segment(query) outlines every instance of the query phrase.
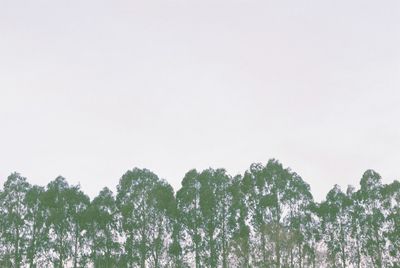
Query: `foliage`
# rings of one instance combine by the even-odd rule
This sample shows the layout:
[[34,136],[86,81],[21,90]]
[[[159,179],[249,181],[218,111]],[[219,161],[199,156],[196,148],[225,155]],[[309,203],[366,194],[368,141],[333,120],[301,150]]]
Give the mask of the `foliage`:
[[258,163],[252,164],[244,174],[232,177],[223,169],[190,170],[183,178],[181,187],[176,194],[168,183],[149,170],[134,168],[121,176],[115,197],[111,189],[105,188],[92,200],[75,185],[69,185],[66,179],[60,176],[44,187],[29,184],[19,173],[12,173],[6,180],[0,193],[0,267],[156,267],[194,267],[198,268],[259,267],[295,268],[310,267],[400,267],[400,181],[384,184],[380,175],[372,170],[367,170],[361,177],[359,190],[350,185],[344,193],[337,184],[328,192],[326,199],[319,203],[314,201],[309,186],[299,175],[272,158],[266,165]]

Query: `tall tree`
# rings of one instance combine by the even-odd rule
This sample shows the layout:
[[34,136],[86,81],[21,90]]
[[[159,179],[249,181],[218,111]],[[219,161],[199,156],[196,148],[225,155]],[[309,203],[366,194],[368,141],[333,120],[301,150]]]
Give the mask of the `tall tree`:
[[315,214],[312,210],[314,203],[310,188],[308,184],[304,182],[302,178],[297,173],[290,173],[289,181],[284,191],[283,198],[287,204],[283,209],[286,214],[284,217],[284,223],[285,227],[288,231],[288,237],[286,243],[285,253],[286,265],[290,264],[290,267],[294,267],[315,266],[315,254],[316,240],[315,227],[316,223],[315,218]]
[[347,267],[349,258],[348,247],[348,240],[350,233],[350,227],[351,227],[348,208],[350,207],[351,201],[346,194],[342,192],[339,186],[335,185],[333,189],[328,193],[325,201],[321,205],[322,228],[324,235],[325,233],[324,239],[327,246],[329,257],[329,261],[332,267]]
[[203,243],[205,252],[207,257],[206,266],[211,268],[219,266],[226,268],[228,265],[228,257],[229,259],[228,246],[232,233],[229,229],[229,213],[232,202],[232,197],[229,191],[231,180],[224,169],[206,169],[199,175],[200,187],[200,207],[202,218],[202,230],[205,236]]
[[25,198],[30,186],[26,180],[26,178],[17,173],[12,173],[5,182],[3,192],[0,197],[0,205],[2,208],[4,215],[2,215],[2,239],[4,244],[3,247],[5,250],[4,262],[10,264],[12,263],[12,267],[20,268],[23,263],[23,257],[26,250],[27,230],[26,226],[27,208],[25,202]]
[[170,233],[172,229],[172,221],[170,217],[174,206],[174,197],[172,187],[164,181],[160,180],[155,174],[146,169],[140,169],[136,168],[125,173],[122,177],[118,186],[117,205],[121,212],[122,220],[122,227],[126,237],[125,248],[129,267],[136,265],[142,268],[148,266],[152,266],[157,268],[163,266],[168,261],[167,254],[171,241]]
[[25,202],[27,209],[28,236],[27,255],[27,259],[29,267],[33,268],[39,266],[40,268],[40,264],[46,256],[46,250],[47,246],[48,234],[46,226],[46,219],[47,215],[46,210],[43,203],[43,195],[45,191],[44,187],[36,186],[32,186],[28,191],[25,197]]
[[290,241],[294,235],[297,235],[299,260],[300,266],[303,259],[303,248],[306,244],[304,239],[299,237],[306,225],[297,224],[297,233],[290,230],[290,224],[295,225],[295,218],[299,223],[299,216],[310,219],[310,215],[304,214],[303,210],[307,208],[312,201],[312,197],[309,191],[309,186],[296,174],[285,168],[277,161],[272,158],[265,167],[261,164],[252,164],[249,170],[245,174],[243,178],[243,184],[246,185],[246,200],[249,211],[249,219],[252,224],[251,228],[254,235],[251,240],[254,254],[253,259],[254,265],[260,267],[282,267],[283,263],[286,262],[291,251]]
[[91,256],[92,262],[95,267],[102,267],[107,268],[116,267],[118,264],[118,256],[120,253],[119,235],[118,212],[114,196],[111,190],[106,187],[101,190],[98,196],[93,199],[87,214],[89,218],[88,229],[91,242]]
[[2,205],[4,197],[4,193],[1,188],[0,191],[0,265],[6,267],[11,265],[9,258],[9,254],[8,253],[9,251],[6,245],[6,241],[5,234],[7,229],[6,226],[6,216],[7,212]]
[[87,243],[88,235],[87,230],[88,225],[86,216],[88,207],[90,203],[89,197],[81,191],[79,186],[74,186],[67,189],[66,196],[66,201],[68,211],[68,215],[70,219],[71,227],[72,228],[70,233],[73,244],[72,255],[74,268],[85,266],[89,258],[88,254],[89,249]]
[[252,240],[254,251],[260,255],[253,255],[254,265],[259,266],[265,265],[270,266],[281,267],[282,247],[283,238],[285,234],[283,223],[283,207],[286,203],[285,189],[290,181],[290,173],[282,167],[282,166],[277,160],[270,160],[266,166],[259,164],[252,164],[249,169],[245,174],[243,179],[245,183],[250,185],[248,193],[248,206],[250,209],[250,218],[252,225],[254,236]]
[[190,241],[186,246],[187,251],[194,254],[194,262],[196,267],[228,267],[229,261],[229,249],[231,238],[233,234],[230,228],[230,215],[232,205],[231,180],[224,169],[212,169],[210,168],[199,173],[194,170],[187,173],[182,183],[182,187],[177,194],[177,201],[181,219],[184,226],[184,232]]
[[346,238],[348,239],[349,253],[349,261],[352,266],[358,268],[362,268],[362,235],[361,231],[363,208],[362,206],[360,192],[355,190],[354,186],[348,186],[347,193],[347,197],[350,202],[350,206],[347,207],[348,211],[350,220],[349,225],[350,223],[350,236]]
[[270,191],[267,182],[265,167],[261,164],[252,164],[249,169],[245,173],[243,179],[243,184],[244,196],[248,210],[248,220],[251,224],[251,235],[250,242],[252,255],[251,258],[251,265],[257,267],[271,267],[274,266],[270,257],[273,253],[271,248],[268,243],[268,230],[272,219],[272,215],[267,205],[270,203],[271,198],[269,198]]
[[[182,185],[176,196],[179,218],[183,228],[182,232],[183,234],[182,244],[184,249],[188,254],[192,254],[196,268],[201,268],[202,264],[201,260],[203,255],[202,234],[201,230],[202,222],[202,216],[200,206],[200,188],[199,173],[195,170],[191,170],[186,173],[182,181]],[[191,258],[190,256],[188,261],[189,263]]]
[[384,260],[383,256],[385,244],[384,236],[385,220],[382,191],[383,186],[381,180],[381,176],[373,170],[367,170],[363,175],[360,181],[360,195],[363,212],[362,216],[363,218],[361,222],[363,238],[362,244],[363,252],[370,260],[372,267],[380,268],[384,266]]
[[171,209],[172,231],[171,244],[169,249],[170,261],[170,266],[173,267],[178,268],[182,268],[186,267],[186,262],[185,264],[183,250],[181,242],[181,238],[183,234],[183,227],[181,226],[181,222],[176,200],[174,205]]
[[232,179],[232,183],[230,184],[229,191],[232,198],[231,207],[230,205],[228,219],[229,217],[228,225],[231,232],[231,237],[229,245],[229,249],[231,253],[231,266],[236,267],[240,267],[247,268],[251,267],[250,264],[250,228],[247,221],[248,217],[248,210],[245,197],[246,189],[246,185],[243,184],[242,176],[238,175]]
[[63,177],[59,176],[48,184],[46,192],[43,195],[43,199],[44,205],[47,211],[46,224],[48,231],[48,238],[49,236],[48,245],[49,246],[48,253],[48,258],[51,260],[54,267],[61,268],[65,267],[67,260],[71,257],[72,253],[73,240],[72,239],[73,226],[72,224],[68,201],[68,193],[69,185]]
[[386,185],[383,190],[383,197],[385,200],[385,209],[387,212],[387,230],[385,230],[385,237],[388,243],[386,243],[387,248],[386,248],[388,263],[387,261],[388,266],[395,267],[400,267],[400,181],[395,181],[390,184]]

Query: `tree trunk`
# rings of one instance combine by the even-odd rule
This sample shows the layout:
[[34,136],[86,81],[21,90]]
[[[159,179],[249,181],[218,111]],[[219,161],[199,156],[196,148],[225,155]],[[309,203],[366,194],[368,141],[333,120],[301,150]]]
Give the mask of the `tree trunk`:
[[265,224],[264,226],[263,224],[261,241],[262,245],[263,264],[266,268],[267,263],[266,248],[266,240],[264,232],[265,234]]
[[20,268],[20,264],[19,249],[19,239],[20,241],[19,227],[16,228],[16,233],[14,253],[14,260],[15,266],[16,268]]
[[140,267],[143,268],[147,268],[145,267],[146,253],[146,242],[145,233],[142,227],[141,239],[140,254]]
[[213,237],[214,231],[213,229],[210,233],[209,237],[210,249],[210,267],[212,268],[216,268],[217,266],[217,258],[214,245],[214,239]]
[[74,251],[74,268],[77,268],[77,262],[78,246],[78,239],[79,231],[77,225],[75,228],[75,236]]
[[30,248],[31,252],[29,258],[29,266],[30,268],[34,268],[34,258],[36,254],[36,227],[35,229],[36,223],[35,218],[34,216],[33,222],[34,222],[33,226],[32,235],[32,239]]
[[275,249],[276,263],[276,267],[279,268],[281,267],[281,261],[280,242],[280,221],[281,217],[280,210],[280,203],[279,194],[276,192],[275,191],[276,201],[277,199],[275,207],[277,215],[276,222],[276,238]]

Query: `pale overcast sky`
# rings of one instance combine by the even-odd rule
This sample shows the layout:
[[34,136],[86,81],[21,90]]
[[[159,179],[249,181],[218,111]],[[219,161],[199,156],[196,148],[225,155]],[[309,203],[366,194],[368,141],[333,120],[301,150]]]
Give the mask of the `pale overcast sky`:
[[348,184],[358,185],[363,172],[371,168],[379,172],[387,183],[400,178],[400,1],[345,0],[325,1],[180,0],[112,1],[93,0],[65,1],[43,0],[34,1],[0,0],[0,185],[13,170],[19,172],[32,183],[44,185],[61,174],[72,184],[80,183],[83,190],[93,198],[104,185],[114,190],[122,173],[134,167],[147,167],[178,189],[185,173],[192,168],[223,167],[231,174],[243,173],[253,161],[265,163],[271,158],[276,158],[303,177],[310,185],[315,198],[320,201],[336,182],[345,189]]

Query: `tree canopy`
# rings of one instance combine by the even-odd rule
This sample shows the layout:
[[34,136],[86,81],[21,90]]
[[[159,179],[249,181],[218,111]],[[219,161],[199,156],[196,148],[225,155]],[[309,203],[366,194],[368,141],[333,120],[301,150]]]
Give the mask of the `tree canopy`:
[[92,200],[76,185],[70,185],[65,178],[59,176],[45,186],[32,185],[20,173],[12,173],[6,180],[0,192],[0,267],[100,267],[104,268],[119,267],[156,267],[193,267],[197,268],[260,267],[292,268],[313,267],[375,267],[400,267],[400,181],[384,184],[380,175],[376,171],[368,170],[361,176],[359,188],[350,185],[344,190],[335,184],[322,202],[316,202],[311,194],[310,187],[299,175],[273,158],[265,164],[254,163],[242,174],[231,176],[223,169],[190,170],[184,176],[180,189],[175,193],[170,184],[149,170],[136,168],[126,172],[121,176],[115,193],[105,186]]

